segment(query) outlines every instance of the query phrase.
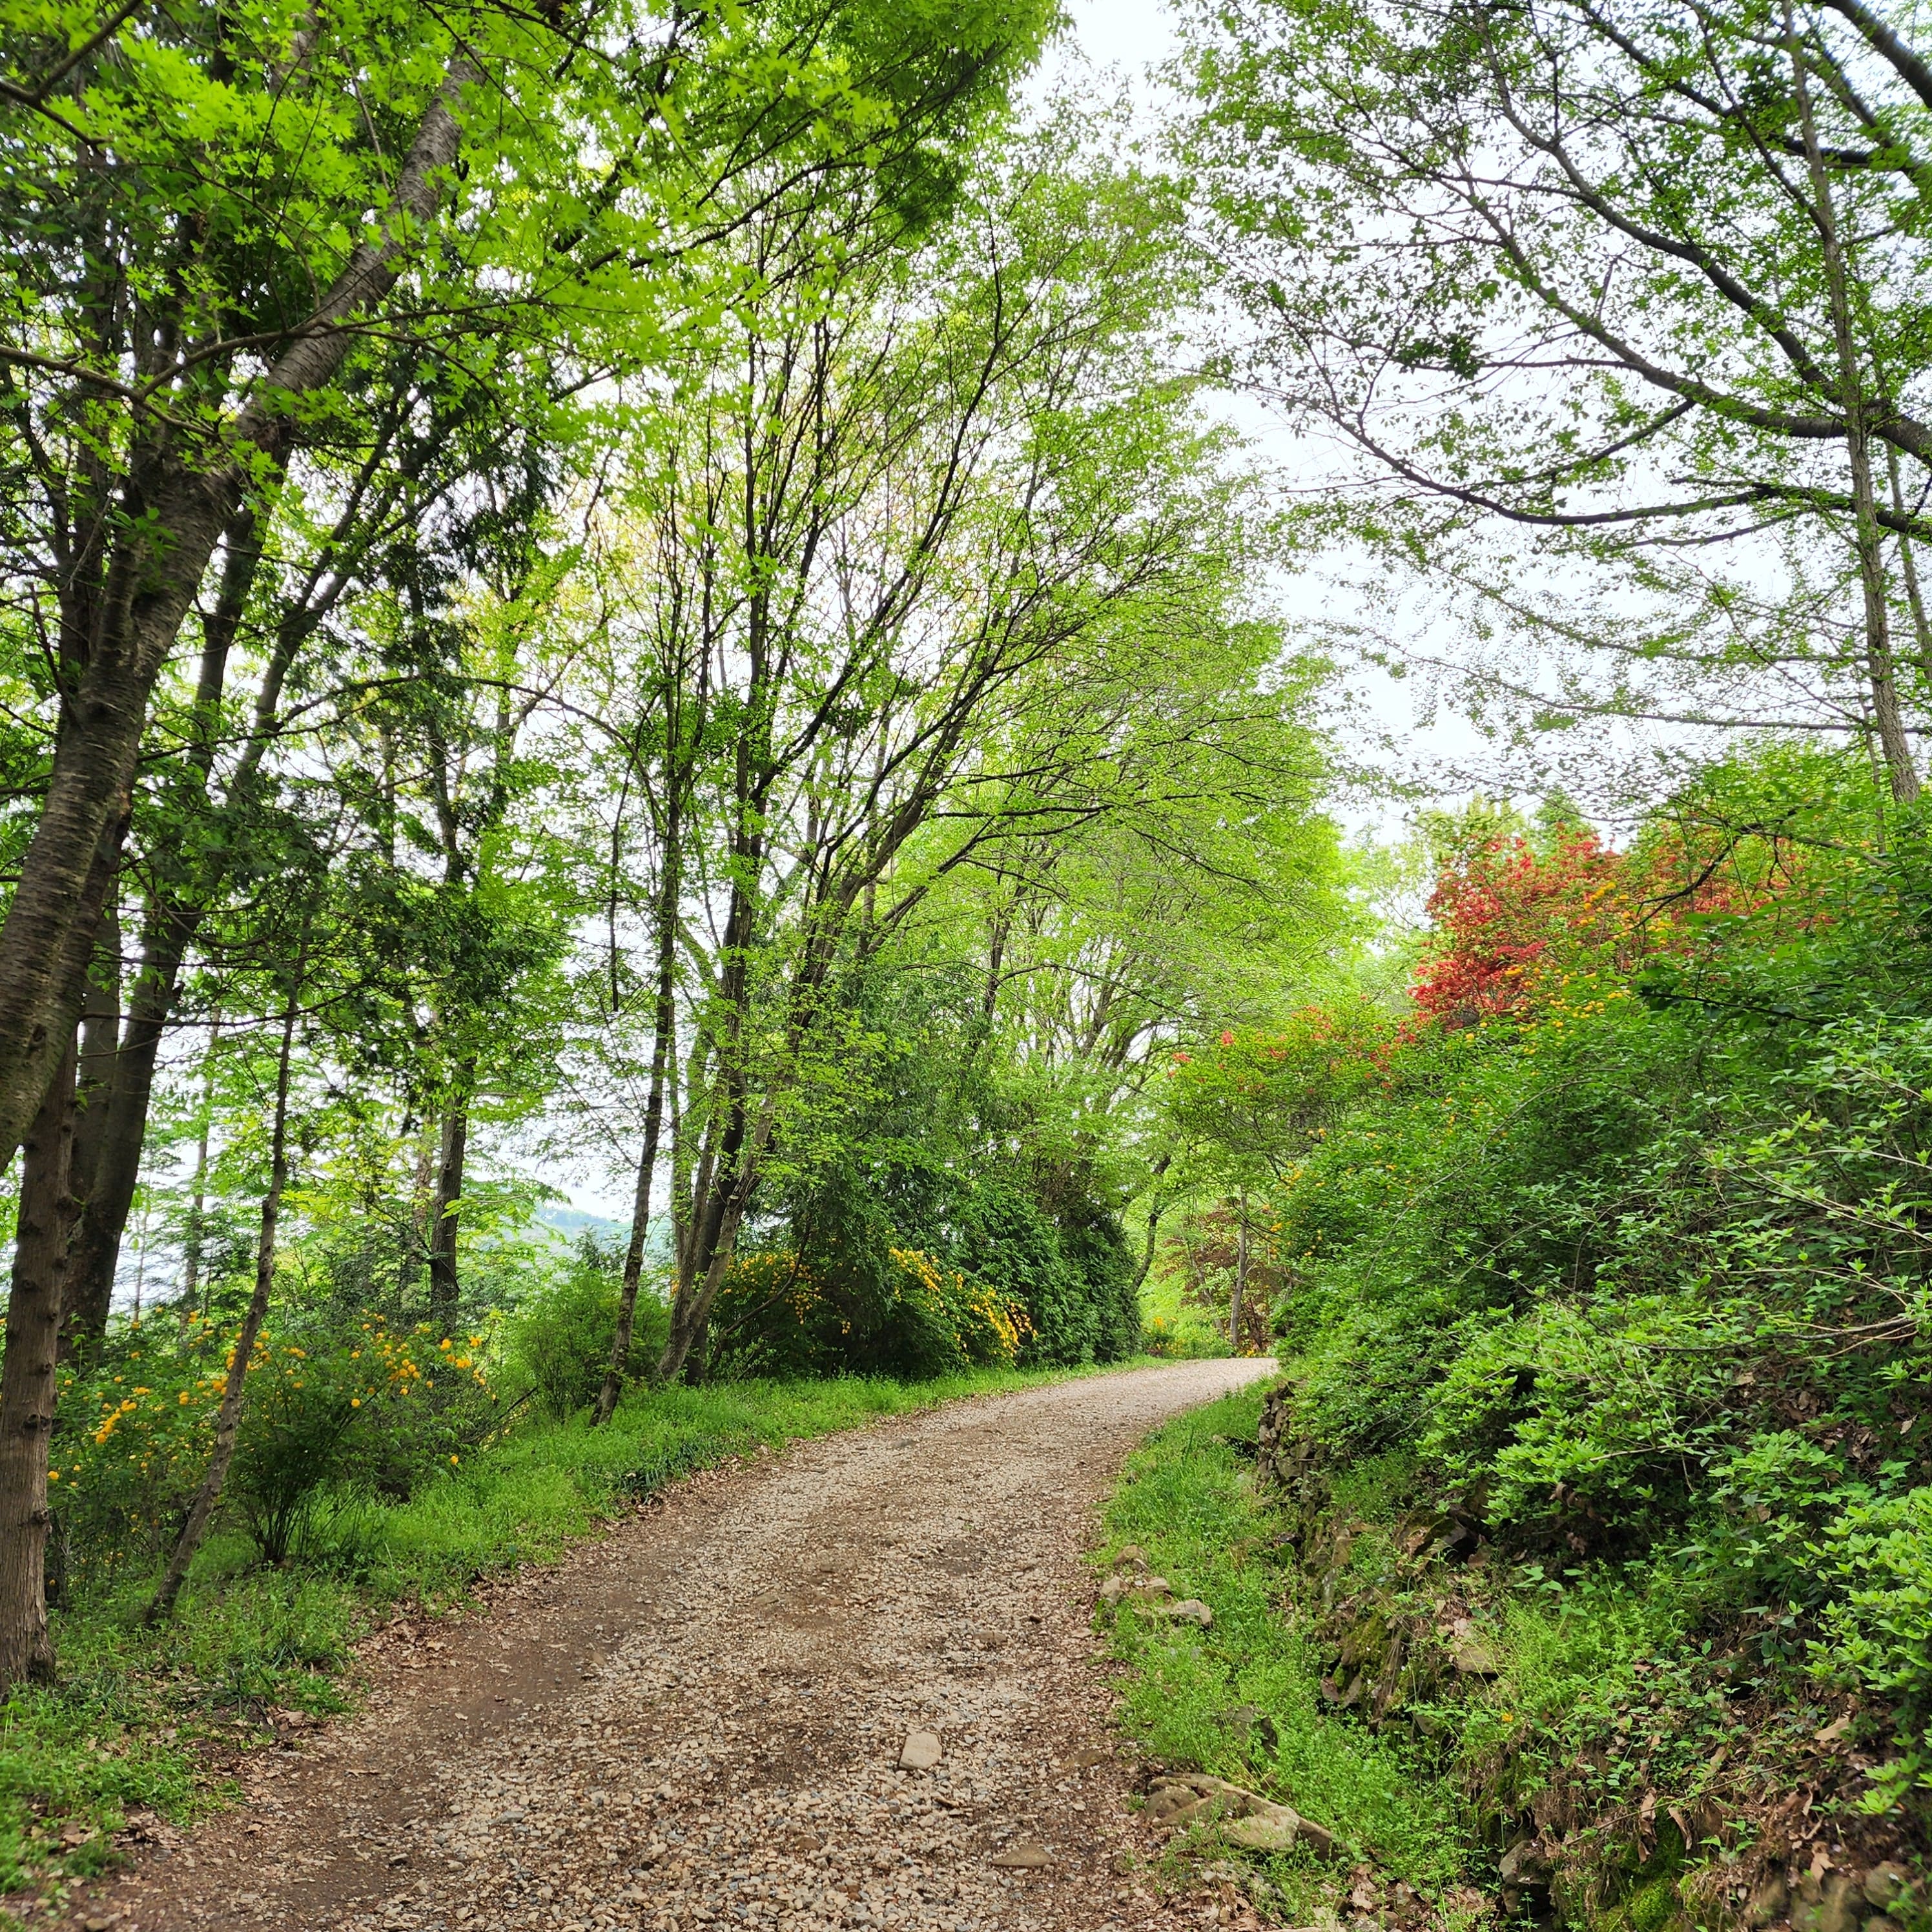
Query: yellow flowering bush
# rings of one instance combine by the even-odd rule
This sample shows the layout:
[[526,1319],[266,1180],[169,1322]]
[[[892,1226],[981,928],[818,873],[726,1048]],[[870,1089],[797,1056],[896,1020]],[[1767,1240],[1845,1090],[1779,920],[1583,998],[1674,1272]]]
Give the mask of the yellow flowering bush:
[[856,1282],[829,1276],[788,1249],[752,1253],[735,1262],[713,1309],[712,1346],[722,1358],[745,1370],[788,1376],[820,1375],[845,1370],[916,1377],[936,1376],[971,1366],[1010,1366],[1032,1330],[1029,1316],[1019,1300],[919,1249],[887,1244],[866,1279]]
[[[400,1330],[372,1315],[341,1324],[314,1321],[263,1331],[248,1364],[242,1423],[226,1495],[270,1562],[286,1560],[314,1496],[331,1483],[359,1482],[392,1496],[404,1496],[430,1468],[448,1466],[487,1426],[494,1396],[484,1367],[484,1334],[440,1334],[425,1324]],[[170,1315],[117,1331],[107,1354],[88,1374],[66,1376],[50,1462],[50,1492],[62,1547],[80,1564],[97,1568],[153,1554],[172,1543],[206,1470],[232,1353],[232,1339],[194,1316],[183,1324]]]

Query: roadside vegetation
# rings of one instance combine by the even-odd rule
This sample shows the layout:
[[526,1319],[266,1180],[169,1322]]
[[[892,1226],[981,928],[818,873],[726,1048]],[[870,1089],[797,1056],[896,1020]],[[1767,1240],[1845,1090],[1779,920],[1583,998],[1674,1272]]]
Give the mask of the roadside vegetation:
[[[1932,1451],[1920,1438],[1932,1363],[1922,1336],[1928,1071],[1922,943],[1928,884],[1916,819],[1889,807],[1866,760],[1769,746],[1702,772],[1619,850],[1554,803],[1536,821],[1484,807],[1433,826],[1438,871],[1406,1002],[1344,1001],[1176,1053],[1168,1085],[1177,1130],[1241,1178],[1286,1378],[1262,1418],[1249,1396],[1168,1430],[1120,1492],[1109,1528],[1216,1617],[1202,1646],[1176,1645],[1158,1619],[1118,1639],[1136,1667],[1126,1708],[1156,1756],[1238,1778],[1246,1764],[1274,1796],[1336,1831],[1373,1874],[1343,1881],[1382,1912],[1406,1885],[1423,1911],[1614,1924],[1918,1923],[1931,1819],[1925,1578],[1932,1573]],[[1215,1714],[1247,1705],[1268,1715],[1274,1742],[1259,1756]]]
[[548,1563],[682,1477],[769,1449],[972,1395],[1033,1386],[1071,1372],[985,1368],[909,1383],[879,1376],[674,1386],[628,1395],[605,1427],[592,1430],[585,1414],[536,1418],[471,1448],[451,1467],[440,1445],[401,1493],[374,1486],[350,1454],[323,1467],[293,1500],[284,1486],[285,1545],[278,1561],[264,1562],[257,1503],[267,1470],[242,1460],[237,1490],[248,1502],[200,1551],[184,1597],[190,1613],[153,1626],[140,1616],[154,1578],[152,1564],[131,1560],[124,1540],[96,1546],[107,1566],[60,1593],[51,1620],[63,1666],[58,1684],[17,1689],[0,1741],[0,1888],[48,1891],[102,1870],[116,1857],[116,1833],[185,1823],[229,1801],[242,1756],[355,1706],[356,1646],[388,1617],[403,1617],[410,1629],[485,1610],[492,1587],[526,1564]]

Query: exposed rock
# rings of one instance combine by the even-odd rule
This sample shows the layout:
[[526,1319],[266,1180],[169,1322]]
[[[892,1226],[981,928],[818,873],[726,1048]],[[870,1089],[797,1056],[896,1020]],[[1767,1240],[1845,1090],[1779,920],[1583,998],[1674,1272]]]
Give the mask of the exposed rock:
[[1148,1798],[1144,1814],[1152,1822],[1164,1824],[1176,1822],[1180,1812],[1196,1813],[1207,1801],[1202,1796],[1187,1786],[1176,1784],[1157,1786]]
[[1100,1601],[1112,1607],[1128,1599],[1152,1600],[1171,1595],[1171,1587],[1166,1580],[1156,1576],[1136,1576],[1118,1574],[1108,1576],[1101,1584],[1100,1593]]
[[1450,1660],[1456,1670],[1466,1676],[1492,1677],[1501,1675],[1501,1659],[1491,1643],[1466,1620],[1452,1626],[1447,1634]]
[[1221,1822],[1223,1837],[1244,1850],[1280,1851],[1298,1843],[1324,1856],[1332,1850],[1333,1837],[1325,1828],[1302,1818],[1291,1808],[1207,1773],[1170,1774],[1156,1780],[1148,1800],[1145,1814],[1152,1822],[1175,1828],[1197,1822]]
[[1137,1544],[1130,1544],[1123,1546],[1112,1558],[1113,1567],[1117,1570],[1128,1568],[1145,1569],[1147,1561],[1144,1549]]
[[994,1855],[989,1862],[997,1868],[1012,1870],[1039,1870],[1049,1866],[1053,1862],[1049,1852],[1036,1843],[1023,1842]]
[[1911,1886],[1910,1874],[1905,1867],[1896,1862],[1886,1861],[1871,1868],[1864,1875],[1862,1888],[1866,1901],[1881,1912],[1888,1911]]
[[1887,1916],[1880,1915],[1867,1918],[1864,1922],[1862,1932],[1904,1932],[1899,1922]]
[[916,1771],[929,1770],[939,1764],[944,1756],[943,1744],[938,1734],[926,1731],[914,1731],[906,1738],[898,1762],[901,1769]]
[[1753,1888],[1746,1909],[1746,1923],[1753,1928],[1762,1928],[1774,1924],[1784,1918],[1790,1905],[1790,1889],[1782,1872],[1774,1869],[1763,1873]]
[[1832,1869],[1820,1875],[1808,1874],[1801,1882],[1790,1915],[1794,1932],[1860,1932],[1860,1923],[1865,1913],[1865,1904],[1862,1891],[1849,1874]]
[[1233,1820],[1223,1825],[1221,1834],[1226,1841],[1241,1849],[1262,1852],[1280,1852],[1292,1850],[1301,1840],[1301,1820],[1291,1811],[1276,1806],[1265,1814],[1257,1814]]
[[1520,1840],[1504,1850],[1498,1867],[1498,1877],[1504,1886],[1536,1886],[1546,1884],[1552,1872],[1552,1860],[1537,1838],[1531,1837]]
[[1204,1602],[1197,1599],[1186,1599],[1171,1602],[1156,1599],[1150,1600],[1144,1606],[1146,1613],[1162,1616],[1174,1620],[1190,1622],[1204,1630],[1211,1628],[1214,1621],[1212,1611]]

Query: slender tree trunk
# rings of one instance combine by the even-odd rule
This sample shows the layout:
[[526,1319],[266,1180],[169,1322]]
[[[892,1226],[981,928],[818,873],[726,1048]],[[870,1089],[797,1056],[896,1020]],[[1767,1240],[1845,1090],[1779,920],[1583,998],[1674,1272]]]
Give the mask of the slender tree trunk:
[[268,1186],[262,1203],[254,1286],[228,1366],[209,1465],[160,1585],[143,1614],[146,1622],[154,1624],[171,1615],[190,1566],[202,1541],[221,1496],[236,1444],[251,1355],[266,1318],[274,1276],[280,1210],[286,1178],[286,1135],[290,1062],[297,1000],[292,992],[285,1014],[278,1057]]
[[1231,1353],[1240,1354],[1249,1262],[1249,1244],[1245,1190],[1238,1196],[1237,1256],[1231,1308],[1230,1334]]
[[436,1190],[432,1204],[429,1262],[431,1316],[446,1322],[455,1316],[460,1296],[457,1256],[458,1226],[466,1164],[470,1086],[474,1077],[474,1061],[466,1061],[459,1070],[458,1084],[451,1095],[443,1120]]
[[432,1122],[425,1122],[419,1130],[408,1216],[401,1240],[398,1281],[398,1303],[406,1308],[411,1303],[428,1252],[428,1222],[441,1136]]
[[184,1320],[196,1309],[206,1238],[206,1181],[210,1148],[215,1057],[218,1048],[220,1023],[218,1012],[213,1018],[202,1063],[202,1089],[190,1210],[184,1245],[184,1272],[181,1306]]
[[70,1217],[69,1191],[74,1120],[74,1052],[70,1041],[26,1136],[0,1384],[0,1693],[24,1680],[49,1681],[55,1670],[45,1598],[49,1447],[54,1419],[56,1376]]
[[120,930],[111,898],[102,914],[100,938],[92,962],[82,1018],[70,1169],[69,1221],[59,1349],[63,1358],[86,1350],[104,1333],[112,1286],[111,1274],[95,1322],[92,1310],[82,1310],[82,1286],[76,1250],[86,1203],[98,1187],[112,1116],[120,1018]]
[[689,1296],[681,1294],[674,1311],[671,1331],[658,1370],[660,1380],[674,1381],[703,1341],[712,1306],[732,1259],[737,1233],[757,1186],[764,1152],[774,1124],[774,1109],[768,1104],[760,1119],[730,1186],[716,1195],[716,1209],[703,1248],[706,1251],[703,1280]]
[[175,1000],[182,958],[178,951],[158,954],[149,950],[133,988],[91,1172],[84,1176],[85,1194],[73,1263],[68,1321],[76,1346],[94,1346],[104,1334],[118,1268],[120,1246],[137,1186],[158,1052]]
[[1147,1230],[1143,1254],[1132,1283],[1133,1293],[1137,1296],[1148,1279],[1156,1250],[1156,1233],[1165,1206],[1158,1185],[1170,1164],[1171,1156],[1164,1154],[1155,1164],[1151,1172],[1155,1185],[1147,1218]]
[[[68,1342],[97,1343],[104,1334],[127,1222],[139,1178],[158,1051],[178,996],[181,970],[221,875],[220,867],[192,866],[188,883],[157,886],[144,926],[141,960],[132,986],[125,1030],[108,1064],[112,1078],[91,1135],[87,1094],[86,1038],[83,1035],[82,1114],[74,1167],[83,1207],[69,1289]],[[193,732],[176,806],[188,812],[209,806],[207,788],[215,755],[226,668],[262,556],[260,514],[252,505],[243,505],[224,532],[226,554],[218,596],[206,617],[195,694]],[[278,637],[260,695],[278,692],[295,647],[297,632]],[[259,729],[242,759],[236,788],[242,789],[266,748],[266,734]],[[114,935],[116,1005],[118,1001],[118,927]]]
[[[1932,688],[1932,621],[1929,621],[1911,540],[1900,534],[1897,540],[1908,607],[1912,621],[1919,672],[1928,688]],[[1897,449],[1888,443],[1886,448],[1892,506],[1895,512],[1903,514],[1906,508]]]
[[656,1160],[663,1120],[668,1070],[674,1044],[677,884],[674,844],[680,830],[674,814],[668,815],[664,876],[658,910],[658,952],[652,1064],[641,1152],[612,1351],[592,1420],[596,1426],[608,1421],[622,1394],[626,1365],[630,1354]]
[[74,1193],[83,1201],[92,1191],[104,1140],[117,1058],[121,1014],[121,938],[118,920],[111,902],[103,914],[100,940],[91,967],[81,1024],[71,1173]]
[[1889,605],[1870,456],[1871,407],[1860,372],[1849,295],[1849,284],[1830,183],[1818,142],[1805,65],[1789,0],[1784,0],[1784,20],[1831,308],[1852,484],[1855,545],[1862,595],[1867,668],[1874,723],[1892,791],[1901,804],[1916,800],[1922,788],[1899,705],[1890,632]]

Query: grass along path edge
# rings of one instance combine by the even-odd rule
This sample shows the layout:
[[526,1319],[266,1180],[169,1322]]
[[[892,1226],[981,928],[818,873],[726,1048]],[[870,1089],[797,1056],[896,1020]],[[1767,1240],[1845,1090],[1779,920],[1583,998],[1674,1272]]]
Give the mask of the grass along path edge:
[[[1381,1872],[1451,1906],[1462,1879],[1463,1856],[1454,1794],[1396,1741],[1349,1723],[1320,1700],[1321,1663],[1284,1610],[1283,1597],[1294,1556],[1280,1544],[1279,1526],[1251,1489],[1246,1462],[1229,1444],[1252,1440],[1268,1382],[1178,1418],[1154,1435],[1129,1460],[1104,1516],[1103,1569],[1120,1548],[1136,1544],[1175,1597],[1200,1598],[1214,1612],[1210,1629],[1138,1615],[1128,1600],[1111,1617],[1108,1642],[1121,1664],[1120,1722],[1147,1760],[1161,1769],[1205,1771],[1284,1803],[1335,1833],[1336,1856],[1324,1863],[1304,1851],[1243,1862],[1270,1906],[1294,1924],[1306,1924],[1331,1906],[1352,1864],[1372,1861]],[[1211,1828],[1178,1834],[1166,1855],[1169,1880],[1184,1884],[1186,1860],[1216,1848]]]

